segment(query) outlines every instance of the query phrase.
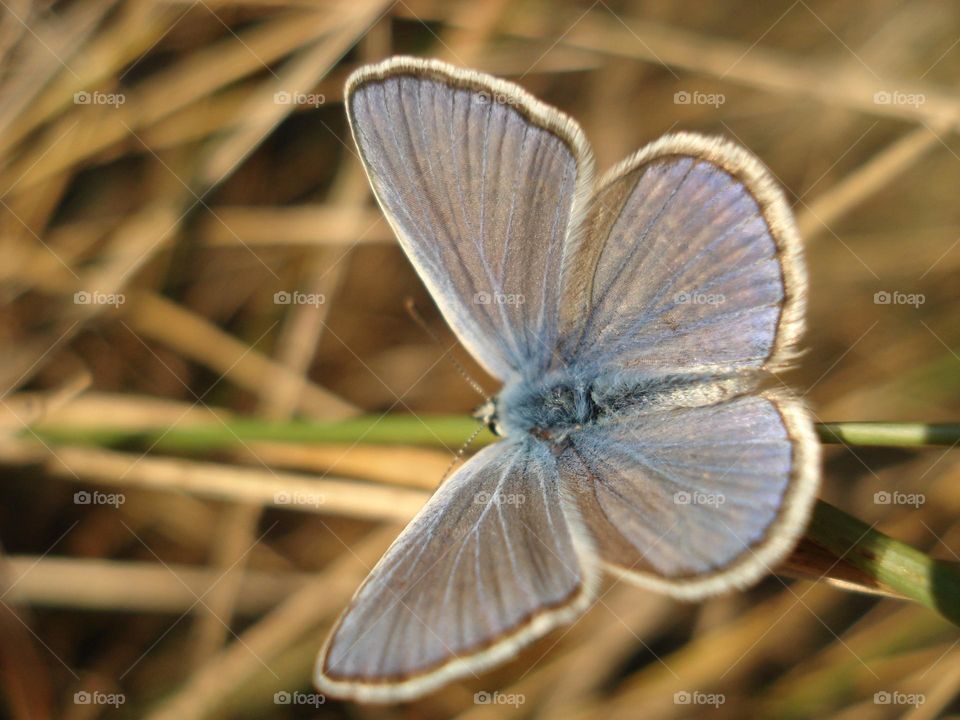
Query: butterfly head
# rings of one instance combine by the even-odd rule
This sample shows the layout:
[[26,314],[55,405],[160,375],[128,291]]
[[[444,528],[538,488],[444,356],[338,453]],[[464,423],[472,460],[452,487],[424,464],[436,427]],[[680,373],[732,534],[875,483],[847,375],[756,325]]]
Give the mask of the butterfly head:
[[501,437],[505,434],[500,424],[496,399],[489,399],[482,405],[477,408],[473,413],[473,417],[479,420],[497,437]]

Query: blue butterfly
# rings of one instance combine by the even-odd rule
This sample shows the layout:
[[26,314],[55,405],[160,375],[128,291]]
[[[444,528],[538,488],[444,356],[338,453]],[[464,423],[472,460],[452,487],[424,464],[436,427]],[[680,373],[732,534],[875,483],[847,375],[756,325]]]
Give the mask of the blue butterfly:
[[318,660],[316,684],[332,694],[376,703],[409,699],[504,660],[556,626],[579,617],[596,597],[601,571],[681,598],[694,599],[748,585],[770,571],[795,546],[812,509],[819,479],[819,446],[804,406],[786,391],[771,389],[770,371],[789,364],[803,330],[806,282],[799,239],[783,195],[755,156],[729,142],[686,133],[668,135],[638,151],[595,182],[591,150],[578,125],[513,84],[438,62],[399,57],[360,69],[348,79],[345,98],[351,128],[375,195],[408,256],[462,344],[504,388],[483,410],[484,421],[504,440],[481,450],[444,482],[370,573],[336,626]]

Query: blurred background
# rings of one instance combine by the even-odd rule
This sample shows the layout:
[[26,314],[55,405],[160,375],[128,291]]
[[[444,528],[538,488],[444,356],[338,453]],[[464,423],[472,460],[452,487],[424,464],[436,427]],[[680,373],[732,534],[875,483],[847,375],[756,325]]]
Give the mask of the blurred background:
[[[960,206],[956,200],[960,172],[960,6],[945,1],[759,2],[307,0],[88,0],[69,2],[3,0],[0,15],[0,494],[0,680],[5,718],[382,718],[939,717],[960,712],[960,632],[921,606],[847,593],[824,584],[769,578],[753,589],[690,606],[614,582],[584,619],[537,642],[509,664],[405,706],[364,707],[323,698],[310,687],[311,664],[333,621],[377,557],[438,483],[470,430],[448,433],[312,442],[290,422],[390,416],[468,415],[478,399],[447,358],[456,357],[493,393],[497,388],[457,346],[373,202],[346,126],[341,86],[353,68],[399,53],[436,57],[511,79],[581,122],[603,169],[669,130],[727,135],[758,154],[786,189],[806,244],[811,284],[807,353],[784,379],[807,399],[819,420],[946,420],[960,416]],[[951,449],[883,450],[832,446],[826,452],[822,498],[937,557],[960,561],[960,452]],[[412,297],[440,342],[433,341],[403,308]]]

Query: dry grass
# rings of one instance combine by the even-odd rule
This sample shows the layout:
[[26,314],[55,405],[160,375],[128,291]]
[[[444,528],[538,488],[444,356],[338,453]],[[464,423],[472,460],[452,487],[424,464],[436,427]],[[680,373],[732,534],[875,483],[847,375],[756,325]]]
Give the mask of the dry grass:
[[[411,296],[447,345],[453,341],[373,203],[346,129],[341,90],[345,75],[361,64],[400,52],[439,57],[513,79],[581,121],[604,167],[669,129],[728,134],[761,156],[788,190],[808,247],[811,293],[809,351],[789,379],[824,420],[948,420],[960,414],[960,325],[956,321],[960,243],[957,189],[960,178],[960,8],[933,0],[870,3],[452,2],[361,0],[97,0],[54,3],[4,0],[0,23],[0,344],[0,465],[3,471],[0,678],[9,718],[440,717],[936,717],[960,711],[960,632],[922,607],[840,591],[823,583],[769,579],[753,590],[692,607],[616,584],[580,622],[541,641],[509,665],[405,707],[277,706],[275,691],[308,690],[310,666],[328,627],[373,562],[442,476],[451,458],[446,449],[248,442],[238,450],[172,451],[144,443],[100,448],[40,439],[26,428],[47,421],[82,429],[104,421],[127,427],[220,425],[235,417],[335,419],[358,413],[468,413],[476,396],[402,307]],[[942,559],[960,560],[960,457],[955,450],[838,449],[827,451],[823,498]],[[497,689],[524,698],[519,707],[474,704],[475,691]],[[925,495],[919,508],[874,503],[878,489]],[[80,691],[123,694],[121,709],[74,703]],[[323,305],[277,305],[278,290],[323,294]],[[722,694],[718,708],[676,704],[676,692]],[[920,306],[874,304],[877,291],[924,295]],[[875,703],[877,693],[924,696],[918,708]],[[674,103],[678,91],[722,96],[716,105]],[[73,493],[96,491],[115,504],[77,505]],[[297,105],[274,102],[276,92],[303,93],[317,102]],[[288,505],[283,492],[309,499]],[[452,350],[478,376],[462,349]]]

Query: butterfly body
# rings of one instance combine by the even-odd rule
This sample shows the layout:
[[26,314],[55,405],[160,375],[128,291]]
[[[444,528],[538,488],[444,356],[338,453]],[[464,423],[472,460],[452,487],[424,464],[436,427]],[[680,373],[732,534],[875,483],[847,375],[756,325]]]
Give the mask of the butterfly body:
[[507,383],[494,402],[499,423],[498,430],[504,437],[512,437],[528,434],[554,445],[562,445],[569,434],[594,421],[599,410],[594,400],[590,381],[580,374],[566,370],[550,372],[541,378],[523,378]]
[[554,371],[538,378],[524,378],[507,382],[499,395],[477,415],[500,437],[515,437],[527,434],[555,446],[566,446],[571,436],[594,425],[614,424],[659,408],[707,406],[742,394],[761,382],[761,378],[742,373],[722,374],[647,374],[636,371],[598,371],[589,367],[584,371],[570,370]]

